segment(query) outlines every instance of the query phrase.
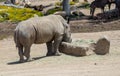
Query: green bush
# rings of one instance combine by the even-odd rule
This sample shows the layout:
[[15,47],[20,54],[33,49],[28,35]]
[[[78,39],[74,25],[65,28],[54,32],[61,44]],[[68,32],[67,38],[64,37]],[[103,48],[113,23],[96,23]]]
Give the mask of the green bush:
[[62,8],[56,8],[48,10],[46,14],[48,15],[49,14],[53,14],[58,11],[62,11]]
[[[57,2],[56,1],[55,6],[62,6],[62,2]],[[75,5],[75,2],[74,1],[70,1],[69,4],[71,5]]]
[[90,39],[86,40],[83,39],[79,39],[72,42],[73,45],[81,45],[88,44],[95,43],[95,41]]
[[86,9],[90,8],[90,4],[88,2],[85,2],[81,3],[81,5],[77,8],[86,8]]
[[0,0],[0,2],[6,1],[4,0]]
[[57,2],[56,1],[55,6],[62,6],[62,2]]
[[76,3],[80,1],[78,0],[71,0]]
[[69,4],[71,5],[75,5],[75,2],[71,1],[70,2]]
[[27,8],[17,8],[5,6],[0,6],[0,21],[6,21],[17,22],[22,21],[34,16],[35,14],[39,16],[43,16],[43,14],[41,12],[37,11]]

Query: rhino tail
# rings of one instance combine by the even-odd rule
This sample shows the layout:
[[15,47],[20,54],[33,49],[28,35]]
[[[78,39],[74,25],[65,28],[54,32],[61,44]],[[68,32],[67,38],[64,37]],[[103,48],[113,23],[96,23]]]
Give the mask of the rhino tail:
[[19,30],[15,30],[14,35],[14,40],[16,45],[16,49],[20,44],[19,39]]

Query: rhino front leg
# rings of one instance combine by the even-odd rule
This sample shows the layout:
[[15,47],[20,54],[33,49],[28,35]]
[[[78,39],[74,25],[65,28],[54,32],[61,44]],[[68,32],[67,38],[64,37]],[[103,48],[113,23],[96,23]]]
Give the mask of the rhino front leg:
[[51,40],[50,42],[48,42],[46,43],[47,47],[47,49],[48,51],[46,56],[52,56],[53,54],[53,44]]
[[53,45],[54,49],[54,55],[59,56],[61,55],[59,51],[59,46],[62,40],[63,36],[58,36],[60,37],[55,38],[54,43],[54,47]]
[[20,58],[19,62],[24,62],[23,50],[23,46],[19,46],[18,49],[18,53]]

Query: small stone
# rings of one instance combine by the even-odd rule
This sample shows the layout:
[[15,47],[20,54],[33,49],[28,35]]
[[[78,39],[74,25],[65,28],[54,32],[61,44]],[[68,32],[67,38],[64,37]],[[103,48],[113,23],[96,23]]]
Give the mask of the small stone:
[[94,63],[94,65],[97,65],[97,63]]

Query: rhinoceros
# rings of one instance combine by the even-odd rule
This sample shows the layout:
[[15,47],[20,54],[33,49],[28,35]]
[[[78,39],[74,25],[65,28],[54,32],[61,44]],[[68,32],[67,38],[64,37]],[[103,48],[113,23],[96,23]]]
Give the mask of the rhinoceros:
[[[18,24],[15,30],[14,36],[14,40],[17,48],[18,48],[18,52],[20,59],[19,61],[21,62],[28,61],[30,58],[30,49],[33,43],[34,44],[39,44],[46,43],[47,47],[47,51],[48,50],[46,55],[49,56],[54,55],[58,55],[58,56],[60,55],[59,50],[59,46],[62,41],[66,42],[70,42],[72,41],[71,36],[70,27],[68,23],[67,25],[67,21],[65,19],[58,15],[48,15],[50,16],[38,17],[34,17],[27,20],[23,21],[19,23]],[[25,55],[26,59],[24,59],[24,57]]]
[[104,13],[104,9],[107,4],[108,4],[109,9],[110,11],[111,4],[115,2],[115,0],[97,0],[93,1],[90,5],[90,13],[93,18],[96,7],[97,8],[101,8],[102,12],[103,13]]
[[120,17],[120,0],[115,0],[115,4],[117,9],[118,9],[118,14]]

